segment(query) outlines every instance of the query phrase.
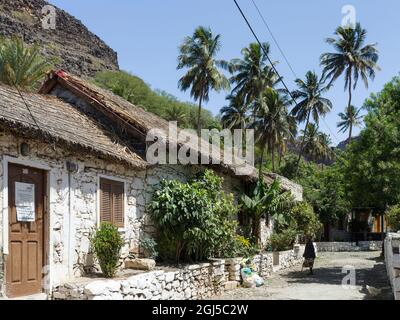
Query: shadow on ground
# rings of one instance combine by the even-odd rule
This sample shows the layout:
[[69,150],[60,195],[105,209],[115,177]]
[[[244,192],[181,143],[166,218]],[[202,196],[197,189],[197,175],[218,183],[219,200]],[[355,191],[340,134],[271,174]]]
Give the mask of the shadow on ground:
[[[393,297],[390,285],[388,279],[385,265],[381,257],[373,258],[366,258],[377,263],[371,268],[363,267],[356,268],[356,286],[360,286],[362,289],[358,290],[365,295],[365,300],[392,300]],[[327,267],[317,267],[314,270],[314,274],[310,276],[308,270],[298,271],[292,271],[285,274],[288,283],[293,284],[311,284],[309,283],[336,285],[342,285],[342,282],[345,276],[349,274],[349,270],[343,270],[343,266]],[[347,281],[345,284],[349,284]]]

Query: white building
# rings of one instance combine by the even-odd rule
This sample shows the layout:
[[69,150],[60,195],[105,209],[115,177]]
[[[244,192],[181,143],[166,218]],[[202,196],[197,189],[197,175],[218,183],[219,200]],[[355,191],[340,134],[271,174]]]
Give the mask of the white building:
[[[95,268],[90,242],[91,234],[101,221],[110,221],[118,227],[125,240],[121,258],[127,257],[130,252],[137,252],[140,237],[152,230],[145,208],[161,179],[178,179],[185,181],[205,166],[161,165],[149,165],[145,160],[145,134],[152,128],[164,128],[168,125],[166,121],[133,105],[110,93],[60,71],[52,74],[38,94],[19,93],[15,89],[0,85],[0,200],[2,207],[0,214],[0,296],[14,297],[46,292],[72,278],[79,277]],[[224,189],[235,194],[237,188],[244,189],[257,179],[257,172],[244,176],[236,176],[234,166],[216,165],[212,169],[224,177]],[[282,177],[282,188],[291,191],[299,201],[303,195],[301,187]],[[276,175],[264,176],[268,183],[276,179]]]

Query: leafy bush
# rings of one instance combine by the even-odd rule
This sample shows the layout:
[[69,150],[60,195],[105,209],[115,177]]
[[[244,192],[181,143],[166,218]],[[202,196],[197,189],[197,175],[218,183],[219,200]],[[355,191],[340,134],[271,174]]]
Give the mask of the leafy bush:
[[156,248],[157,246],[157,244],[155,240],[151,238],[146,238],[148,239],[141,239],[139,243],[140,247],[143,249],[145,256],[151,259],[157,259],[158,255],[158,252]]
[[300,202],[293,207],[291,214],[295,222],[296,228],[298,235],[315,237],[322,227],[323,227],[317,216],[314,211],[312,206],[306,202]]
[[92,240],[92,244],[96,255],[98,259],[101,269],[105,277],[112,278],[115,274],[117,269],[120,256],[120,251],[123,245],[123,241],[116,227],[109,223],[102,223],[100,227],[96,232]]
[[287,228],[289,229],[284,230],[279,233],[273,233],[270,237],[268,243],[268,247],[273,251],[284,251],[292,249],[297,237],[297,231],[291,228]]
[[396,205],[391,207],[390,207],[388,211],[387,212],[387,217],[388,223],[390,227],[393,231],[399,231],[400,229],[400,205]]
[[258,247],[253,244],[250,240],[242,236],[236,236],[235,241],[235,247],[234,254],[230,256],[235,257],[250,257],[255,255],[260,251]]
[[211,170],[207,170],[187,183],[183,183],[175,180],[162,180],[160,190],[156,191],[149,206],[150,215],[159,232],[160,256],[166,260],[184,261],[201,260],[213,257],[223,257],[234,252],[235,238],[237,209],[234,204],[232,195],[226,195],[222,190],[222,183],[223,179],[217,176]]

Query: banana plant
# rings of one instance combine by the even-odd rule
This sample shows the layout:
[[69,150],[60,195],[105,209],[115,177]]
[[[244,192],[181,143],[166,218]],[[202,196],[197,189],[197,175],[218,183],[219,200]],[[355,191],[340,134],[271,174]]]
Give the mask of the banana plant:
[[257,245],[260,245],[261,239],[260,228],[260,224],[262,217],[273,218],[276,223],[280,225],[284,225],[288,224],[287,208],[291,205],[292,201],[291,195],[287,192],[282,192],[279,179],[276,179],[270,186],[266,186],[265,182],[261,179],[259,179],[250,195],[242,195],[240,201],[242,209],[251,219],[252,223],[252,233]]

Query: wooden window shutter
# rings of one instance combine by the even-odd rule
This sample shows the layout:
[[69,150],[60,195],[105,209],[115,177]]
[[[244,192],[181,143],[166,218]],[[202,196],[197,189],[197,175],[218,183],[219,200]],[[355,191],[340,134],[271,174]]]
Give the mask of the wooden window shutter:
[[101,178],[100,181],[100,222],[108,222],[113,224],[118,227],[124,227],[124,183]]
[[113,200],[113,223],[118,227],[124,227],[124,188],[123,183],[117,183],[112,186]]

